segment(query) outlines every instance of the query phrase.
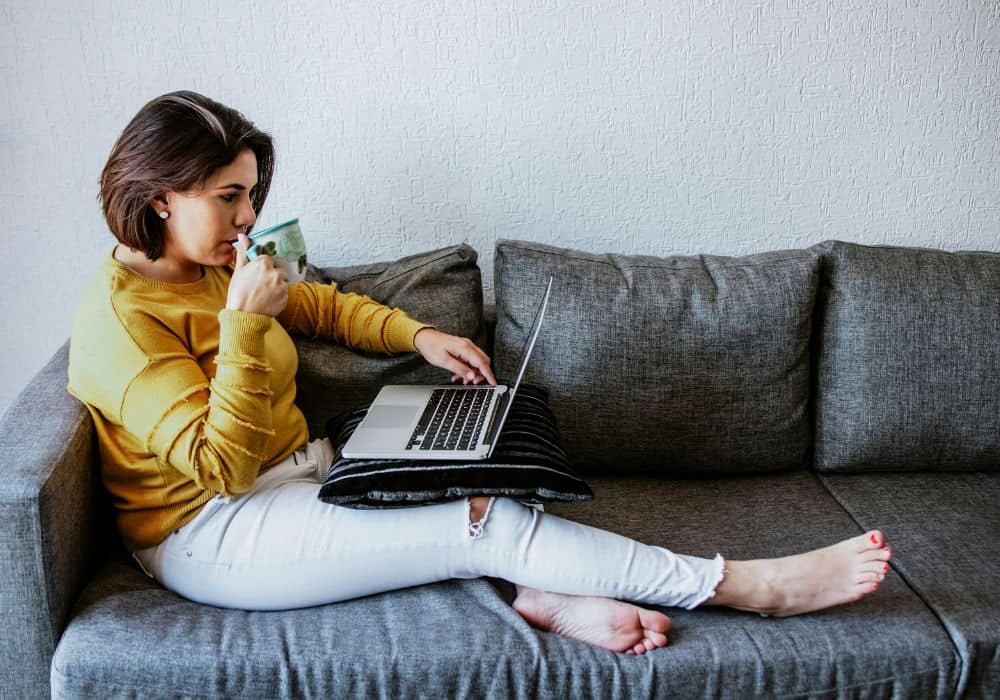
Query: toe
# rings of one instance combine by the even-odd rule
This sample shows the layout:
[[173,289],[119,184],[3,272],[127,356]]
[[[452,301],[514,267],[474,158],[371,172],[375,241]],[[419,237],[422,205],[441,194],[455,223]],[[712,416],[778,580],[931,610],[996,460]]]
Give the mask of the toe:
[[641,625],[645,629],[665,634],[670,630],[672,625],[671,620],[668,616],[656,611],[641,608],[637,608]]
[[645,646],[642,642],[638,642],[632,649],[635,654],[643,654],[647,651]]
[[661,647],[667,645],[667,636],[661,633],[649,630],[644,630],[645,639],[649,641],[656,647]]
[[890,560],[892,557],[892,553],[891,548],[885,546],[884,548],[874,549],[864,551],[861,556],[862,560],[866,562],[884,562]]
[[880,582],[884,580],[885,576],[884,572],[873,572],[869,571],[865,572],[864,571],[859,573],[856,578],[856,582],[861,583],[867,583]]
[[647,651],[651,651],[658,647],[649,639],[643,639],[642,643]]
[[862,549],[876,549],[880,547],[884,544],[884,534],[879,530],[872,530],[865,533],[861,538],[863,544]]
[[869,572],[881,574],[887,573],[890,567],[887,562],[877,559],[866,561],[859,569],[863,572]]
[[864,582],[858,583],[851,589],[851,600],[857,600],[868,594],[873,592],[872,585],[878,585],[871,582]]

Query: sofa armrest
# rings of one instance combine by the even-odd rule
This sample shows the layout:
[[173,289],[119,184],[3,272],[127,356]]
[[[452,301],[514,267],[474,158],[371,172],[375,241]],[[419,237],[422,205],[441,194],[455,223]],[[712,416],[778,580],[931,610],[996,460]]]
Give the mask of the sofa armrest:
[[92,575],[99,541],[108,534],[100,513],[107,507],[98,479],[93,423],[85,407],[66,391],[69,342],[61,347],[0,418],[0,608],[5,612],[0,639],[0,697],[49,697],[49,664],[72,607],[85,581]]

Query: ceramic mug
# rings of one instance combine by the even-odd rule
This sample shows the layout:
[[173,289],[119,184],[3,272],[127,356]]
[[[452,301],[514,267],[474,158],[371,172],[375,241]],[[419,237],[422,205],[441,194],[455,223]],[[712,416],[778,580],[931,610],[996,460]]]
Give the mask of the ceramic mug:
[[297,218],[279,224],[248,235],[252,244],[246,252],[247,259],[251,261],[262,255],[272,256],[276,265],[287,271],[289,284],[293,284],[305,278],[307,262],[306,246]]

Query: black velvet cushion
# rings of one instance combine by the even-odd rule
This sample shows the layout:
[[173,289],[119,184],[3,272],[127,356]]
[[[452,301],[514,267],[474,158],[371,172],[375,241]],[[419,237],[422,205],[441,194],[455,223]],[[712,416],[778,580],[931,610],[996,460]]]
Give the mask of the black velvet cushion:
[[349,459],[341,456],[341,449],[367,412],[363,409],[335,417],[328,422],[327,433],[336,450],[336,456],[319,494],[320,501],[355,508],[378,508],[407,507],[482,495],[509,496],[528,503],[587,500],[593,497],[592,491],[569,466],[561,446],[554,416],[548,405],[548,393],[544,388],[521,383],[490,460],[469,462],[434,460],[373,459]]

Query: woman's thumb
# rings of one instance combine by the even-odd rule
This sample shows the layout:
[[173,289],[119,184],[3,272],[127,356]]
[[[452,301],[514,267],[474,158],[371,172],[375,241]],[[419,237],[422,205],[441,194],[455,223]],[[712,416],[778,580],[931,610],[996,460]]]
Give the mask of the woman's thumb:
[[240,233],[238,236],[238,244],[234,247],[236,252],[236,261],[235,268],[238,269],[245,266],[248,262],[248,259],[245,252],[250,248],[250,238],[244,233]]

